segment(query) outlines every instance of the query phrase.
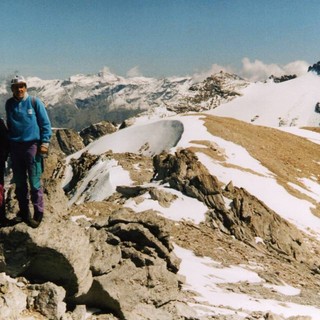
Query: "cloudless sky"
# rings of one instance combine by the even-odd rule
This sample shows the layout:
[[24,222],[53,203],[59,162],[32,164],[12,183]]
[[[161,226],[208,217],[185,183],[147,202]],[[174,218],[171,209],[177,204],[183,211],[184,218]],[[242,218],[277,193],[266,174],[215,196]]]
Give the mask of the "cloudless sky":
[[106,66],[114,73],[124,75],[135,66],[144,76],[159,77],[178,75],[185,76],[208,69],[214,64],[239,68],[244,57],[253,60],[257,59],[267,63],[286,64],[296,60],[304,60],[311,64],[315,63],[319,60],[320,36],[320,1],[315,0],[129,0],[0,0],[0,77],[8,75],[17,70],[27,76],[38,76],[44,79],[63,78],[80,73],[89,74],[96,73]]

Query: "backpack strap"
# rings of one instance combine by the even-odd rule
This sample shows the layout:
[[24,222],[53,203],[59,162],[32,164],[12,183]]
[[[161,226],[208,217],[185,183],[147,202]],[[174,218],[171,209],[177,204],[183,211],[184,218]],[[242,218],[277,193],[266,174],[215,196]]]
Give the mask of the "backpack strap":
[[35,109],[37,109],[36,98],[37,97],[33,96],[31,98],[32,105],[36,112],[38,111]]
[[34,110],[36,114],[37,117],[38,110],[38,106],[36,101],[36,97],[35,96],[31,96],[31,103]]
[[39,109],[37,102],[36,103],[36,98],[35,96],[31,96],[31,102],[33,109],[34,109],[37,121],[37,123],[40,129],[38,114],[38,107]]

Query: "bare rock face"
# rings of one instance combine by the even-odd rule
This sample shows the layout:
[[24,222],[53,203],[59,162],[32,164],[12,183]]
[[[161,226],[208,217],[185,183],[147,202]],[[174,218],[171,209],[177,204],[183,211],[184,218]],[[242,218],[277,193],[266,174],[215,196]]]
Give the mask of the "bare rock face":
[[230,101],[239,96],[241,96],[240,90],[249,85],[249,82],[234,74],[230,74],[222,71],[206,78],[204,81],[191,85],[189,89],[188,94],[180,99],[178,103],[170,103],[167,107],[168,110],[180,113],[191,111],[199,112],[205,110],[209,110],[215,108],[224,102]]
[[64,301],[66,293],[64,289],[60,286],[54,285],[56,284],[49,282],[45,282],[47,283],[34,285],[29,285],[28,290],[32,292],[31,296],[29,299],[29,304],[36,310],[41,314],[50,319],[61,319],[65,315],[66,311],[66,304]]
[[[181,291],[182,278],[176,273],[179,269],[180,261],[174,253],[170,237],[170,227],[164,218],[151,211],[147,211],[138,215],[128,209],[120,209],[104,220],[88,221],[85,228],[77,223],[57,217],[46,218],[37,229],[33,229],[22,223],[9,227],[0,228],[0,271],[14,278],[23,277],[36,285],[30,286],[26,296],[21,293],[26,292],[11,287],[12,294],[21,306],[14,305],[15,314],[20,314],[28,306],[49,319],[60,319],[67,316],[67,305],[94,307],[123,319],[150,319],[155,316],[159,319],[184,319],[179,310],[183,310],[183,314],[193,314],[192,309],[182,302],[185,294]],[[84,314],[77,307],[77,313]],[[3,307],[3,313],[9,311]],[[52,297],[48,302],[48,296]],[[17,295],[21,296],[18,301]]]
[[96,164],[100,157],[97,155],[92,155],[87,152],[83,152],[79,158],[80,159],[72,159],[70,163],[72,167],[73,175],[71,180],[65,188],[65,193],[68,194],[73,193],[76,188],[76,187],[86,175],[92,166]]
[[291,80],[296,78],[297,77],[294,73],[293,75],[285,75],[278,77],[277,77],[273,75],[272,75],[268,78],[272,80],[274,81],[272,82],[279,83]]
[[[89,230],[91,241],[96,251],[91,260],[91,267],[94,275],[92,287],[87,293],[74,299],[74,303],[109,310],[122,319],[149,319],[146,315],[137,316],[145,308],[150,314],[159,315],[159,319],[179,319],[162,307],[170,302],[182,300],[180,289],[181,279],[176,273],[179,268],[180,261],[173,252],[173,247],[170,241],[168,227],[164,218],[160,217],[153,211],[147,211],[139,215],[126,209],[121,209],[110,216],[107,221],[100,221],[93,224]],[[186,310],[190,309],[185,305]]]
[[60,222],[47,219],[41,223],[37,229],[33,229],[22,223],[15,226],[0,229],[0,272],[4,272],[12,277],[23,276],[31,280],[43,282],[50,281],[64,287],[68,296],[75,296],[80,295],[88,291],[92,283],[92,277],[90,267],[90,261],[92,250],[89,244],[89,239],[82,229],[75,224],[69,221]]
[[[217,224],[222,231],[230,233],[240,240],[255,246],[257,237],[262,239],[264,244],[268,250],[275,252],[299,261],[306,260],[306,249],[302,240],[302,235],[298,229],[289,223],[269,208],[262,202],[244,189],[235,187],[230,184],[224,189],[215,176],[211,175],[208,171],[197,159],[196,155],[192,152],[188,150],[181,150],[174,155],[164,153],[154,157],[155,177],[156,180],[161,180],[165,183],[169,183],[170,187],[174,188],[205,203],[208,207],[212,209],[210,217],[216,226]],[[231,205],[227,204],[223,197],[230,199]]]
[[318,63],[313,64],[313,65],[308,67],[308,72],[314,72],[319,75],[320,73],[320,61],[316,62]]
[[0,319],[18,319],[18,317],[21,313],[27,306],[27,295],[23,291],[19,289],[19,283],[13,279],[9,277],[4,273],[0,273]]
[[83,140],[84,145],[87,145],[93,141],[104,135],[113,133],[113,132],[117,131],[117,126],[114,124],[108,121],[103,121],[98,123],[90,125],[90,126],[80,131],[80,135]]
[[78,151],[84,148],[84,144],[80,135],[73,129],[57,129],[53,130],[53,135],[51,141],[51,146],[55,151],[59,150],[65,155],[69,155]]
[[[141,264],[145,266],[150,265],[150,263],[159,261],[159,258],[165,261],[169,271],[176,273],[178,271],[180,261],[173,253],[173,246],[169,239],[170,231],[165,219],[159,216],[153,211],[150,210],[138,215],[125,209],[123,209],[110,216],[107,230],[119,238],[120,238],[121,242],[126,244],[130,243],[132,247],[131,253],[137,252],[142,259],[141,261],[137,260],[138,267]],[[122,246],[122,250],[127,252],[130,257],[130,251],[127,251],[128,246]]]

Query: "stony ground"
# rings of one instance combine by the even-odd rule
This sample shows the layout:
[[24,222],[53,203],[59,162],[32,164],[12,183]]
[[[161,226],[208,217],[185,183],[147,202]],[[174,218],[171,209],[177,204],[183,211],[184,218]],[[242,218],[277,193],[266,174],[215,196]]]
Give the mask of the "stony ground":
[[[245,293],[257,298],[275,299],[279,301],[320,306],[320,271],[316,267],[313,271],[306,265],[266,252],[263,248],[259,250],[239,241],[217,229],[213,229],[207,222],[197,225],[187,222],[176,223],[168,220],[171,227],[173,241],[180,246],[194,251],[196,255],[210,257],[216,261],[221,262],[223,266],[236,265],[247,265],[253,269],[270,284],[281,285],[285,283],[301,290],[301,295],[291,297],[285,296],[256,284],[245,283],[235,284],[231,283],[222,285],[227,289],[234,292]],[[256,159],[277,176],[278,183],[297,196],[305,199],[305,195],[288,186],[287,181],[300,185],[299,178],[304,177],[313,177],[320,181],[320,165],[314,161],[315,155],[320,151],[318,146],[306,140],[272,128],[254,126],[246,123],[227,118],[221,118],[204,116],[205,121],[208,131],[217,136],[243,146]],[[114,156],[125,169],[130,171],[132,180],[138,185],[149,182],[153,175],[152,162],[151,158],[130,154],[118,154]],[[72,215],[85,214],[93,218],[110,214],[113,210],[122,207],[116,196],[106,201],[95,203],[88,203],[72,207]],[[204,152],[223,161],[224,156],[223,151],[218,149],[213,141],[198,141],[196,142],[210,147],[209,149],[199,148],[193,150]],[[314,242],[315,251],[318,252],[318,243],[314,240],[306,237],[306,241]],[[313,214],[320,215],[320,207],[317,207]]]

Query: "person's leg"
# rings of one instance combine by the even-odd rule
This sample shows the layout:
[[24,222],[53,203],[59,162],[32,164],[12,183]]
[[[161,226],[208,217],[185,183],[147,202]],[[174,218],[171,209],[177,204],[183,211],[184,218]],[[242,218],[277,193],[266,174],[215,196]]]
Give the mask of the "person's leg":
[[4,177],[5,163],[0,162],[0,221],[4,221],[6,220],[5,203],[5,196],[4,181]]
[[31,160],[28,167],[28,171],[30,187],[31,199],[34,209],[34,215],[33,219],[36,223],[40,223],[42,219],[44,210],[43,189],[41,183],[41,178],[43,171],[43,158],[37,152],[37,146],[33,145],[28,152],[29,156],[32,157],[32,164]]
[[16,143],[11,143],[11,158],[13,175],[13,179],[16,186],[15,191],[19,206],[19,211],[20,209],[19,215],[23,220],[27,221],[29,217],[29,200],[28,191],[27,176],[26,147],[24,144]]

